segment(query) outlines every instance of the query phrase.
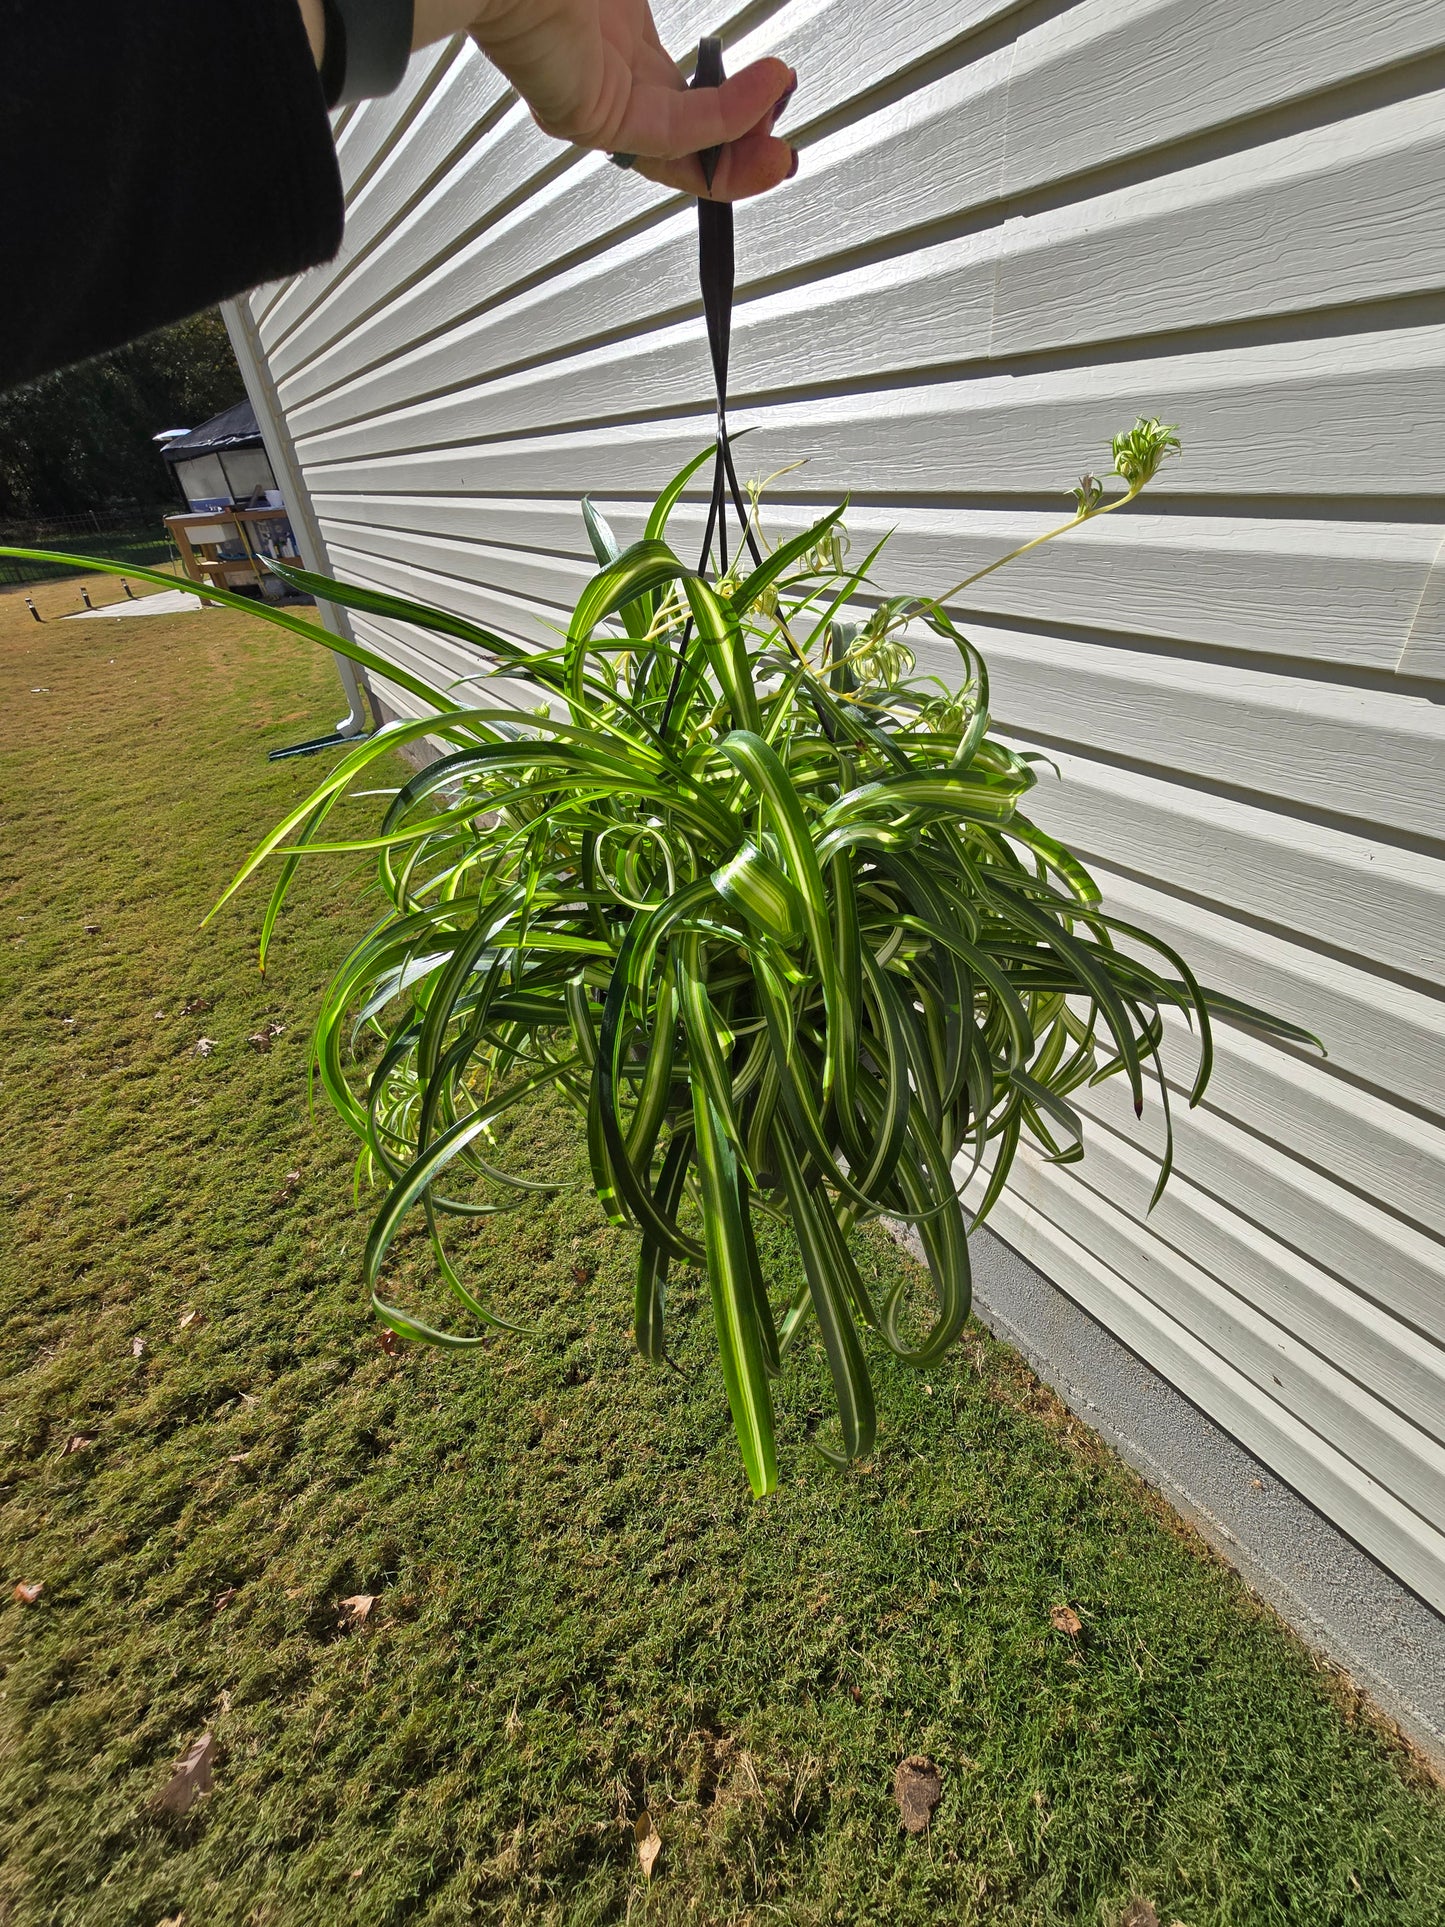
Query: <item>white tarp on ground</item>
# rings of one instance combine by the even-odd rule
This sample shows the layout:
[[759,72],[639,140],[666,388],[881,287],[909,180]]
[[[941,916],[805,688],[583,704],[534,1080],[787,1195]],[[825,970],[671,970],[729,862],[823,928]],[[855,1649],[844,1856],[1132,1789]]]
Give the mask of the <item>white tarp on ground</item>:
[[133,599],[126,598],[105,607],[79,611],[65,619],[87,619],[99,617],[113,617],[150,616],[191,612],[203,607],[199,595],[180,590],[164,591]]

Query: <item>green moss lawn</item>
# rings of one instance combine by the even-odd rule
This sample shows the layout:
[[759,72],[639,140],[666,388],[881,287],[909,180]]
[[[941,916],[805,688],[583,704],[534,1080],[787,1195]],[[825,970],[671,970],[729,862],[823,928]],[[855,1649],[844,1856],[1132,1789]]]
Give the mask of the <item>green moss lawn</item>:
[[[982,1331],[927,1382],[880,1359],[881,1448],[859,1475],[833,1474],[806,1445],[823,1380],[805,1358],[783,1392],[784,1487],[761,1506],[749,1500],[710,1360],[705,1306],[684,1288],[678,1375],[650,1371],[630,1350],[629,1254],[583,1189],[481,1228],[471,1255],[489,1289],[543,1332],[466,1358],[383,1348],[358,1281],[367,1202],[352,1202],[349,1142],[305,1101],[306,1018],[327,971],[371,913],[364,871],[307,874],[263,981],[254,968],[255,897],[203,932],[198,922],[250,842],[318,773],[318,762],[268,766],[265,749],[330,727],[339,699],[328,661],[231,614],[35,626],[15,592],[0,596],[0,971],[1,1202],[0,1919],[11,1927],[393,1927],[393,1923],[957,1923],[1436,1927],[1445,1917],[1445,1806],[1409,1758],[1193,1538]],[[897,1762],[919,1752],[938,1763],[944,1788],[930,1833],[906,1837],[890,1793]],[[176,1759],[204,1733],[216,1741],[213,1788],[180,1819],[151,1808]],[[545,1106],[524,1127],[536,1168],[582,1175],[571,1124]],[[633,1827],[645,1809],[662,1842],[650,1884],[640,1874]],[[395,1291],[426,1304],[417,1245],[403,1246]],[[75,583],[31,591],[44,611],[79,606]],[[342,1602],[374,1598],[355,1625]]]

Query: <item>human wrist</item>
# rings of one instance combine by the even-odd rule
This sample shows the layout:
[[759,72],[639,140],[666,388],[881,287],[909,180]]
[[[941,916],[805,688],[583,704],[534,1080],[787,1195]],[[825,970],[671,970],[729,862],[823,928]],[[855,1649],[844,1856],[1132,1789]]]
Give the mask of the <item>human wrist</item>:
[[[485,11],[484,0],[412,0],[410,46],[414,50],[471,30]],[[327,39],[327,8],[324,0],[297,0],[313,59],[319,71],[325,62]],[[405,0],[393,0],[399,12],[405,7]]]
[[323,61],[325,49],[325,17],[323,0],[298,0],[298,5],[314,62],[319,71]]
[[[415,43],[415,0],[318,0],[324,21],[318,69],[328,109],[389,95],[401,84]],[[308,21],[308,35],[315,55],[316,41]],[[301,0],[305,21],[307,0]]]
[[486,11],[485,0],[414,0],[414,20],[412,45],[415,49],[470,31]]

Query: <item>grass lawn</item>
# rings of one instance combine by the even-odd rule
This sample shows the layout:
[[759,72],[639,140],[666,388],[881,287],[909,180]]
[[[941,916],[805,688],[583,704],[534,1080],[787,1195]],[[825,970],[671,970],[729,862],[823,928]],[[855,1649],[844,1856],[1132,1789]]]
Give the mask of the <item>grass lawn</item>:
[[[529,1156],[579,1188],[478,1230],[471,1257],[500,1304],[542,1328],[467,1358],[382,1348],[358,1280],[368,1201],[352,1202],[349,1141],[328,1114],[306,1115],[306,1020],[323,979],[372,912],[365,870],[334,867],[302,878],[264,981],[253,966],[257,895],[202,932],[198,921],[251,841],[320,773],[321,761],[267,766],[265,748],[327,729],[342,705],[329,661],[228,612],[36,627],[17,592],[0,596],[0,936],[3,940],[0,1511],[0,1919],[10,1927],[310,1927],[513,1922],[1145,1923],[1194,1927],[1436,1927],[1445,1916],[1445,1804],[1406,1755],[1159,1502],[981,1330],[928,1381],[879,1359],[880,1449],[861,1473],[838,1476],[809,1452],[805,1431],[824,1384],[817,1359],[800,1359],[780,1398],[784,1484],[762,1505],[749,1499],[710,1354],[706,1304],[682,1282],[678,1375],[648,1369],[630,1349],[630,1251],[588,1198],[571,1121],[544,1105],[526,1123]],[[930,1833],[905,1837],[890,1793],[896,1765],[911,1752],[938,1762],[944,1789]],[[218,1743],[214,1788],[180,1820],[149,1809],[176,1759],[205,1732]],[[640,1876],[632,1823],[646,1808],[663,1843],[651,1883]],[[395,1292],[426,1303],[417,1244],[401,1246]],[[80,605],[71,581],[31,591],[43,611]],[[364,1623],[342,1626],[348,1597],[375,1597]],[[905,1262],[880,1238],[866,1260],[880,1270]],[[285,1026],[264,1054],[246,1040],[269,1022]],[[1082,1623],[1076,1638],[1050,1621],[1066,1605]]]

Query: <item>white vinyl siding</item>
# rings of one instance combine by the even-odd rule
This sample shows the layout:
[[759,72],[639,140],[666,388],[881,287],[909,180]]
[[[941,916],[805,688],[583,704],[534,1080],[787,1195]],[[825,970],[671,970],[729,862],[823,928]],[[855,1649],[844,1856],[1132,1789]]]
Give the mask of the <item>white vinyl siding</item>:
[[[1138,413],[1180,423],[1185,451],[1141,504],[986,579],[958,611],[991,663],[999,727],[1058,762],[1032,812],[1094,864],[1112,908],[1178,944],[1205,980],[1318,1029],[1328,1061],[1221,1026],[1216,1078],[1200,1111],[1182,1113],[1195,1046],[1171,1023],[1180,1140],[1175,1181],[1147,1218],[1159,1115],[1137,1122],[1115,1083],[1086,1094],[1088,1156],[1066,1171],[1024,1154],[994,1222],[1004,1237],[1409,1585],[1445,1609],[1445,356],[1445,6],[1429,0],[1085,0],[1085,4],[816,0],[716,15],[677,0],[658,11],[670,46],[723,31],[730,65],[778,51],[801,70],[787,123],[804,150],[798,180],[738,213],[732,396],[745,472],[808,462],[777,486],[770,529],[796,529],[847,492],[856,554],[896,530],[879,574],[888,588],[934,591],[1063,518],[1068,485]],[[639,534],[649,496],[709,438],[711,407],[691,204],[591,155],[557,147],[469,44],[419,55],[401,91],[338,124],[350,216],[338,262],[251,298],[246,337],[258,341],[335,572],[445,604],[519,636],[547,635],[592,570],[577,499],[590,492],[625,540]],[[462,678],[476,666],[461,648],[360,619],[356,632],[395,661]],[[684,547],[701,533],[696,499],[675,524]]]

